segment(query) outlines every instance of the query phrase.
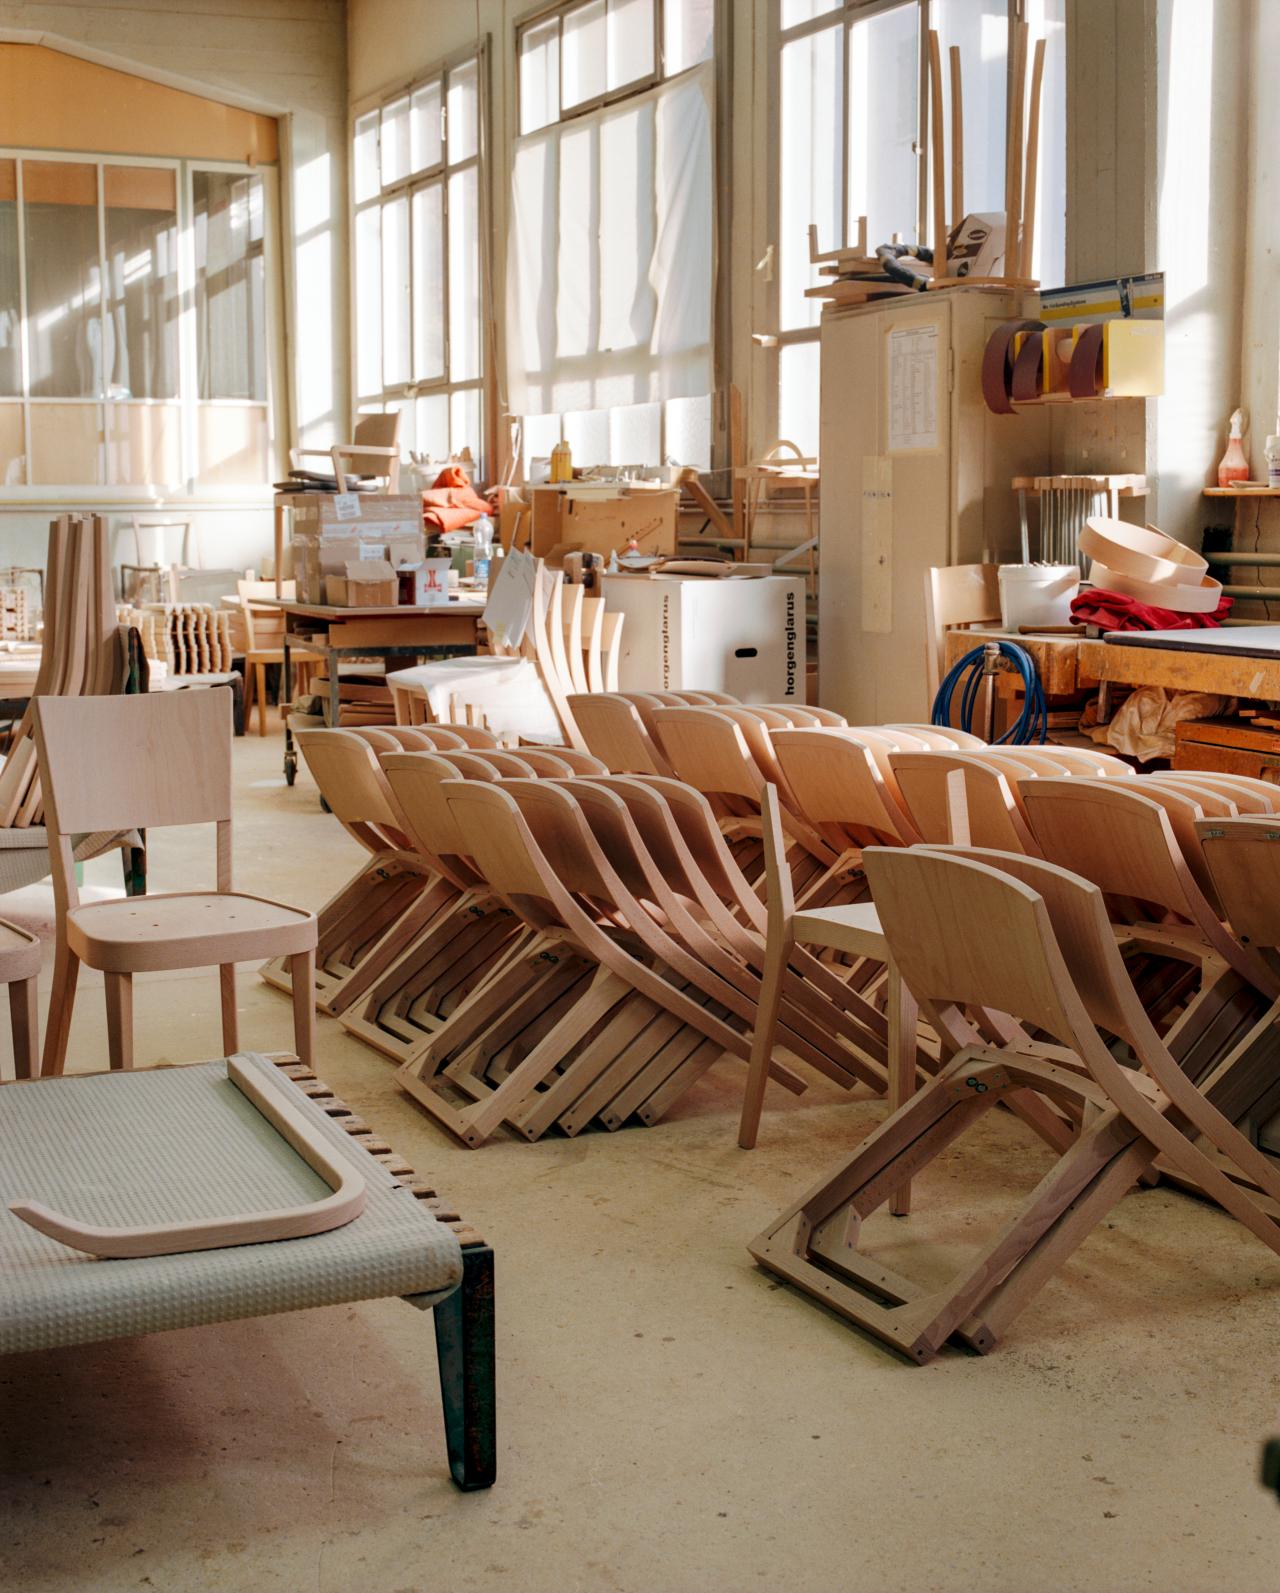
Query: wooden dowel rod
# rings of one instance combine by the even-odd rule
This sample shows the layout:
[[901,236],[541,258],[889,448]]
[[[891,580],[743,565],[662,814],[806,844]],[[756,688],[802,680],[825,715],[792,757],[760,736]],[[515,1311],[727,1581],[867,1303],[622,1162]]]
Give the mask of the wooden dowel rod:
[[953,45],[949,49],[951,97],[951,121],[952,143],[951,170],[953,230],[958,230],[964,218],[964,138],[961,55],[959,46]]
[[939,281],[947,276],[946,175],[944,156],[943,97],[939,35],[936,29],[929,30],[930,108],[931,160],[932,173],[934,278]]
[[1041,103],[1046,42],[1043,37],[1036,41],[1033,64],[1026,149],[1024,199],[1022,209],[1022,234],[1019,275],[1025,278],[1033,277],[1032,260],[1034,242],[1038,173],[1038,154],[1041,114]]
[[1017,272],[1020,262],[1020,236],[1022,185],[1022,168],[1027,40],[1029,35],[1029,24],[1019,22],[1015,27],[1013,45],[1014,52],[1011,79],[1012,102],[1008,124],[1008,211],[1006,219],[1005,276],[1011,276]]

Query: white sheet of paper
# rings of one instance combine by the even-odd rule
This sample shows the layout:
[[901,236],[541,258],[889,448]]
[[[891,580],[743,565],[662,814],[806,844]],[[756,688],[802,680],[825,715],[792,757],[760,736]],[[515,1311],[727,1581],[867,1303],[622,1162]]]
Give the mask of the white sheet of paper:
[[888,332],[888,430],[887,449],[890,453],[931,450],[938,448],[937,393],[939,361],[939,340],[937,323],[898,327]]
[[483,617],[487,627],[498,644],[516,648],[521,644],[531,616],[536,566],[536,559],[529,553],[513,551],[504,558],[488,598]]
[[355,493],[335,493],[333,499],[335,517],[339,520],[346,520],[357,519],[361,517],[361,508],[359,495]]

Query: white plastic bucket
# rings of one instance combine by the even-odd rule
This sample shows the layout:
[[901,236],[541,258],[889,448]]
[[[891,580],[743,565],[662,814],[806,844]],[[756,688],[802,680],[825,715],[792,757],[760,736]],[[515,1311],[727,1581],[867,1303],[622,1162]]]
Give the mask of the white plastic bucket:
[[998,571],[1002,625],[1005,630],[1016,630],[1020,627],[1055,627],[1069,624],[1071,619],[1070,605],[1081,584],[1080,569],[1074,565],[1001,565]]

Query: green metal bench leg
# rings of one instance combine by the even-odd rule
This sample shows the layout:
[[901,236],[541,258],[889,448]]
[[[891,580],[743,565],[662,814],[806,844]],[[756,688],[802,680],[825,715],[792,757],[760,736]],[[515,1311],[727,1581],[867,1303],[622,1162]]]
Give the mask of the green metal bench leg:
[[491,1487],[496,1475],[494,1256],[490,1246],[474,1246],[463,1250],[464,1277],[456,1292],[433,1308],[449,1463],[454,1482],[464,1492]]

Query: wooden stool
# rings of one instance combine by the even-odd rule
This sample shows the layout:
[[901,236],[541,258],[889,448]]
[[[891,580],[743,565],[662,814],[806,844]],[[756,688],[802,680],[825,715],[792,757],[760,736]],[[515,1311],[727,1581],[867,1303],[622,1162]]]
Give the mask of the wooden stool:
[[16,1079],[31,1079],[37,1075],[38,1012],[37,1007],[37,979],[42,963],[42,945],[37,936],[4,920],[0,920],[0,983],[7,984]]

